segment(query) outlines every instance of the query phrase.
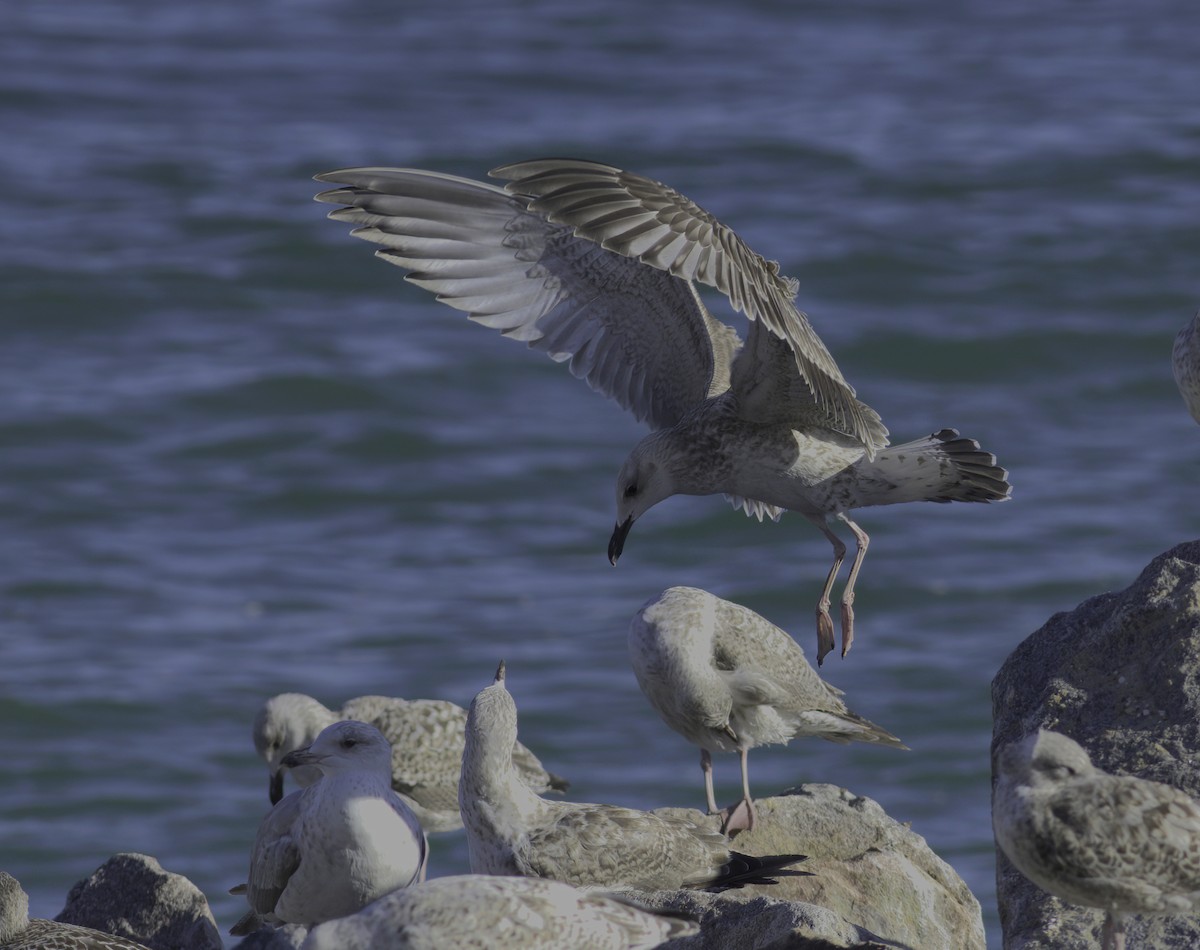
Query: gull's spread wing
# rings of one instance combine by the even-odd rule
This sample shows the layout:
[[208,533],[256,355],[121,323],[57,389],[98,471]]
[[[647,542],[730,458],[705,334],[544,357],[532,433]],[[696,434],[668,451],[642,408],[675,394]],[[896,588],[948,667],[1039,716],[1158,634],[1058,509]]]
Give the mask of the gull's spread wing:
[[[887,431],[875,413],[859,400],[803,313],[795,307],[795,282],[780,275],[778,265],[753,252],[736,234],[695,203],[664,184],[607,165],[572,159],[539,159],[502,166],[490,174],[508,181],[508,192],[529,199],[529,209],[612,251],[690,281],[696,281],[718,289],[728,297],[732,306],[766,327],[790,349],[796,375],[832,427],[863,441],[869,458],[887,443]],[[776,391],[788,389],[787,380],[778,380]]]
[[317,200],[343,205],[329,217],[356,225],[353,235],[383,246],[376,254],[410,272],[406,279],[434,293],[439,300],[561,362],[569,360],[572,372],[655,428],[670,426],[706,398],[728,388],[729,372],[739,342],[735,331],[710,316],[689,281],[577,236],[570,226],[552,223],[544,214],[530,209],[530,199],[488,184],[428,171],[388,168],[353,168],[317,175],[317,180],[343,186],[317,195]]

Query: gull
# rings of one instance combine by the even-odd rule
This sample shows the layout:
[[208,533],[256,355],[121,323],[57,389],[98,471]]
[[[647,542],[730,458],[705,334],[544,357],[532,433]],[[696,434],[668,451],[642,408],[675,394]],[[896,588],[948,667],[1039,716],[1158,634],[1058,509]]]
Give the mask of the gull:
[[389,950],[401,946],[407,950],[531,950],[648,950],[669,940],[698,934],[698,924],[678,914],[643,907],[627,898],[586,892],[561,882],[533,878],[461,875],[441,878],[388,894],[351,916],[319,925],[309,933],[300,950]]
[[[268,699],[256,715],[253,727],[253,742],[260,756],[267,762],[270,778],[269,796],[273,805],[283,796],[283,759],[292,751],[311,744],[322,729],[339,720],[357,720],[376,726],[392,745],[392,787],[411,809],[427,832],[452,831],[462,827],[457,797],[467,711],[452,702],[437,700],[414,700],[372,695],[348,700],[338,713],[331,710],[312,697],[298,693],[282,693]],[[544,769],[535,755],[519,742],[514,748],[514,759],[523,779],[539,792],[562,792],[570,783]],[[316,768],[292,768],[291,775],[302,788],[310,785],[320,776]]]
[[1200,423],[1200,334],[1200,309],[1189,322],[1180,330],[1174,342],[1172,357],[1173,372],[1178,388],[1193,419]]
[[[317,200],[342,205],[328,216],[355,226],[352,235],[383,246],[376,254],[410,272],[406,278],[477,321],[545,353],[631,412],[653,430],[634,447],[616,478],[616,523],[607,549],[614,566],[636,519],[674,494],[722,494],[748,515],[778,520],[784,510],[796,511],[818,528],[833,546],[834,558],[816,608],[819,663],[835,645],[829,598],[847,549],[830,525],[831,518],[847,526],[857,545],[840,602],[843,656],[854,639],[854,587],[870,537],[846,515],[851,509],[921,500],[986,502],[1008,498],[1011,488],[993,456],[951,428],[889,450],[887,431],[876,412],[860,401],[795,301],[797,286],[705,210],[662,183],[602,163],[570,159],[538,159],[495,168],[490,175],[508,181],[503,187],[418,169],[350,168],[317,175],[316,180],[342,186],[316,195]],[[695,285],[715,287],[750,321],[746,340],[708,312]]]
[[775,883],[769,876],[806,858],[800,854],[754,857],[731,850],[727,836],[707,828],[701,820],[603,804],[546,801],[522,783],[512,766],[511,749],[517,733],[517,708],[505,685],[505,667],[501,662],[493,684],[477,694],[469,709],[459,803],[467,833],[471,868],[474,873],[548,878],[587,888],[630,888],[646,890],[693,888],[723,888],[750,883]]
[[[722,814],[726,834],[753,828],[757,816],[749,788],[747,765],[748,751],[761,745],[785,743],[798,736],[816,736],[838,743],[858,741],[907,749],[897,737],[848,709],[841,698],[842,691],[822,680],[807,661],[803,650],[788,634],[753,611],[694,587],[673,587],[647,602],[632,619],[628,639],[631,663],[643,693],[668,726],[699,747],[709,814]],[[718,811],[713,790],[711,752],[737,752],[740,758],[743,798],[734,806]]]
[[999,750],[993,799],[993,825],[997,843],[1017,869],[1038,886],[1067,902],[1106,911],[1102,942],[1106,950],[1121,950],[1125,942],[1125,917],[1130,914],[1172,914],[1200,912],[1200,804],[1173,786],[1129,776],[1114,776],[1094,767],[1083,747],[1062,734],[1042,729]]
[[414,883],[423,871],[427,847],[420,823],[390,786],[391,746],[379,730],[363,722],[345,721],[326,727],[309,747],[284,756],[283,766],[313,766],[321,772],[320,780],[283,798],[262,820],[253,846],[245,894],[251,909],[230,931],[237,935],[254,929],[260,918],[272,923],[313,924],[355,912],[385,893]]
[[0,871],[0,950],[147,950],[143,944],[90,928],[28,916],[28,896],[19,883],[10,873]]

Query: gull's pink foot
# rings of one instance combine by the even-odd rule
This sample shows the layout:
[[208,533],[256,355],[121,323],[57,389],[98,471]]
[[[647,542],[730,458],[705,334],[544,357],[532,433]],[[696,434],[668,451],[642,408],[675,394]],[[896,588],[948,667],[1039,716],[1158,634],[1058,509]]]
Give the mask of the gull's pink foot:
[[844,658],[849,651],[853,642],[854,636],[854,613],[852,603],[848,601],[842,601],[841,608],[842,645],[841,654]]
[[749,831],[753,829],[756,819],[756,812],[752,801],[744,798],[735,805],[723,809],[721,813],[723,819],[721,831],[730,837],[734,837],[739,831]]
[[834,630],[827,603],[818,605],[816,616],[817,625],[818,648],[817,653],[818,667],[822,664],[824,657],[834,649],[835,643]]

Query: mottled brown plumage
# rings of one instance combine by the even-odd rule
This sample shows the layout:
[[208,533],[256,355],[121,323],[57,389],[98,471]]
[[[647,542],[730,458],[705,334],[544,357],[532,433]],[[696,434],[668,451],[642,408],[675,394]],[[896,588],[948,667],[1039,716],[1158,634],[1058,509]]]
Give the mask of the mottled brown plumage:
[[[337,713],[308,695],[284,692],[267,700],[256,716],[253,729],[254,746],[269,767],[272,804],[282,798],[282,759],[290,752],[311,744],[322,729],[339,720],[355,720],[369,723],[379,729],[392,745],[392,786],[418,818],[426,832],[444,832],[461,828],[457,796],[467,710],[445,700],[415,699],[370,695],[349,699]],[[524,780],[540,792],[562,792],[570,783],[545,769],[531,750],[519,744],[514,749],[514,760]],[[291,769],[292,778],[303,788],[317,779],[315,769]]]
[[1106,910],[1105,947],[1114,949],[1124,946],[1124,917],[1131,914],[1196,913],[1200,908],[1200,806],[1190,796],[1171,786],[1130,776],[1111,775],[1093,766],[1085,750],[1063,734],[1041,730],[999,751],[993,803],[993,825],[998,844],[1015,866],[1033,882],[1066,902]]
[[[748,779],[749,749],[811,735],[840,743],[855,741],[907,748],[892,734],[848,709],[838,689],[823,681],[807,660],[803,650],[787,633],[752,610],[696,588],[673,587],[647,602],[631,621],[628,642],[631,663],[644,696],[671,728],[701,748],[701,763],[709,812],[723,814],[725,832],[752,829],[756,817]],[[736,752],[740,755],[743,799],[730,809],[718,810],[713,791],[711,757],[712,752]]]
[[85,927],[28,916],[28,896],[14,877],[6,872],[0,871],[0,950],[146,950],[145,946],[132,940]]
[[477,694],[468,714],[460,803],[474,873],[545,877],[582,887],[643,889],[716,888],[770,882],[770,874],[803,860],[802,854],[758,858],[731,851],[728,838],[696,818],[647,812],[613,805],[549,801],[540,798],[521,782],[512,767],[511,749],[517,734],[517,709],[504,684],[503,666],[494,684]]
[[1179,332],[1174,342],[1172,354],[1173,375],[1185,404],[1194,420],[1200,424],[1200,309]]
[[485,875],[464,875],[440,878],[389,894],[357,914],[314,927],[301,950],[364,950],[369,947],[402,947],[407,950],[647,950],[669,940],[694,935],[699,929],[695,922],[680,915],[639,906],[627,898],[587,893],[558,881]]

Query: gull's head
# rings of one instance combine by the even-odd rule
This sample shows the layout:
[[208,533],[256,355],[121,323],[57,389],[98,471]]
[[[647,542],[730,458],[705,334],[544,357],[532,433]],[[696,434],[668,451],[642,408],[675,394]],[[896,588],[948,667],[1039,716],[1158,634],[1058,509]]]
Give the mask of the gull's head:
[[[253,727],[253,742],[258,753],[267,764],[269,772],[269,797],[273,805],[283,797],[283,760],[289,753],[307,746],[315,740],[321,730],[337,718],[331,711],[312,697],[297,693],[282,693],[267,700],[256,715]],[[304,775],[297,775],[297,779],[303,779]]]
[[505,684],[505,664],[502,660],[497,669],[493,683],[479,692],[470,704],[465,729],[466,741],[469,748],[493,748],[505,750],[510,754],[517,737],[517,713],[515,703]]
[[614,566],[622,553],[625,541],[634,522],[649,509],[677,492],[675,481],[669,464],[671,460],[659,431],[646,437],[633,450],[621,468],[616,485],[616,524],[608,546],[608,558]]
[[1023,739],[1012,743],[1000,750],[997,763],[1000,778],[1016,785],[1029,786],[1035,789],[1050,787],[1094,774],[1096,770],[1087,752],[1077,743],[1063,734],[1040,728]]
[[348,720],[335,723],[324,729],[308,747],[291,752],[283,758],[282,765],[291,768],[298,766],[314,766],[326,775],[350,771],[373,771],[391,778],[391,745],[385,736],[373,726],[362,722]]

